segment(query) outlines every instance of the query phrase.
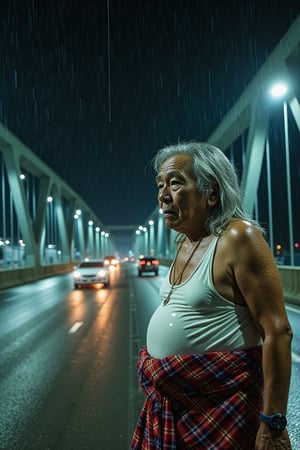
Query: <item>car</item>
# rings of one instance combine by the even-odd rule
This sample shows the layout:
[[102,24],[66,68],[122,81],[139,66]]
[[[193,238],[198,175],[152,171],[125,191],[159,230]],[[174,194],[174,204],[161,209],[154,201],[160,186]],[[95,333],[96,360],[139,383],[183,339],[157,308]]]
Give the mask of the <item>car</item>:
[[107,266],[114,266],[114,267],[118,265],[119,263],[119,259],[115,256],[111,255],[113,256],[105,256],[104,259],[104,264]]
[[142,276],[143,273],[147,273],[152,272],[157,276],[158,274],[159,264],[159,260],[154,257],[148,256],[146,257],[141,257],[138,262],[138,276]]
[[109,268],[105,265],[103,260],[89,260],[80,262],[79,265],[74,268],[73,276],[74,282],[74,288],[77,289],[86,286],[101,283],[106,287],[108,287],[110,283],[110,273]]

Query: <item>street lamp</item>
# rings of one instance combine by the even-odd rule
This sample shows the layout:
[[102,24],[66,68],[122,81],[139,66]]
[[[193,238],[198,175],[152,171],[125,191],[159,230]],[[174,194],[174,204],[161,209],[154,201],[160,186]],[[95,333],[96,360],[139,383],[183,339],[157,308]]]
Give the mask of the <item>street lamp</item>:
[[99,226],[95,227],[95,229],[96,234],[95,237],[95,248],[96,256],[99,260],[100,256],[100,237],[99,235],[100,231],[100,227]]
[[144,241],[143,246],[144,250],[144,254],[147,255],[149,254],[149,246],[148,231],[147,227],[143,227],[144,237]]
[[135,247],[134,251],[135,251],[136,258],[138,258],[141,256],[142,252],[142,243],[141,245],[142,229],[144,227],[139,226],[137,230],[135,232],[136,236],[135,243]]
[[88,256],[93,258],[94,256],[94,245],[93,220],[89,220],[88,223]]
[[150,255],[154,255],[155,242],[154,229],[154,222],[153,220],[149,220],[148,222],[149,226],[149,234],[150,232],[149,238],[150,242],[149,243],[150,251]]
[[74,243],[75,251],[74,258],[77,259],[82,258],[86,251],[85,246],[85,236],[83,228],[82,213],[80,209],[76,209],[74,216],[73,216],[75,220],[74,229]]
[[[291,182],[290,169],[290,160],[289,141],[288,124],[287,103],[285,99],[283,102],[284,130],[285,149],[286,165],[287,192],[288,212],[289,234],[289,240],[290,254],[291,260],[290,260],[292,267],[294,264],[294,248],[293,243],[294,239],[293,234],[292,208]],[[282,98],[288,93],[288,88],[286,84],[282,82],[278,82],[273,85],[270,90],[271,95],[275,98]]]
[[161,257],[165,256],[165,249],[163,249],[163,240],[165,231],[163,214],[163,210],[161,208],[157,211],[159,212],[158,216],[157,233],[157,240],[156,245],[157,243],[156,254],[157,256]]
[[53,254],[54,236],[54,229],[53,231],[54,225],[54,221],[53,202],[53,198],[51,195],[47,197],[47,201],[49,208],[47,208],[47,217],[48,215],[47,222],[47,235],[48,239],[47,252],[47,256],[49,259],[50,263],[54,262]]

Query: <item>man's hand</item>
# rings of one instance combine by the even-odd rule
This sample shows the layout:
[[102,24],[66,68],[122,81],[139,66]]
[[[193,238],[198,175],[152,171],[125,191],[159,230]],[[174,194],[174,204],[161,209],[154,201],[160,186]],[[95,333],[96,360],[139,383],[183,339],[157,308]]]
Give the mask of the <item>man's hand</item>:
[[266,424],[262,423],[259,428],[256,438],[255,450],[292,450],[290,441],[287,430],[280,431],[272,429]]

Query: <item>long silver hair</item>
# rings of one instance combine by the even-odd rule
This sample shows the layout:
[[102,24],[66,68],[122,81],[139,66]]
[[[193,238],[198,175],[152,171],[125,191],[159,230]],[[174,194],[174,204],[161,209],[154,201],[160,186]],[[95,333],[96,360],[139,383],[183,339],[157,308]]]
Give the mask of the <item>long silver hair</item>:
[[179,154],[190,155],[192,159],[192,170],[198,190],[208,196],[212,191],[214,184],[217,183],[219,190],[219,201],[213,209],[210,216],[207,221],[206,226],[210,233],[217,235],[221,233],[231,219],[235,218],[246,220],[259,228],[263,232],[262,227],[251,217],[244,210],[238,177],[234,168],[226,156],[220,149],[213,145],[201,142],[190,142],[188,143],[180,143],[165,147],[158,151],[152,162],[156,173],[159,173],[161,166],[166,159]]

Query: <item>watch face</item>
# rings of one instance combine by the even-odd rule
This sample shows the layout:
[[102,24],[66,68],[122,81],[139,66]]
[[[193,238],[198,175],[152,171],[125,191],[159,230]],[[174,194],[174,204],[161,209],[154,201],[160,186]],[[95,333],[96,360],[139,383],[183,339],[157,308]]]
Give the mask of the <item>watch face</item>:
[[284,416],[280,414],[276,414],[278,415],[274,415],[272,419],[272,428],[279,429],[277,430],[281,430],[285,429],[287,422],[285,416]]

